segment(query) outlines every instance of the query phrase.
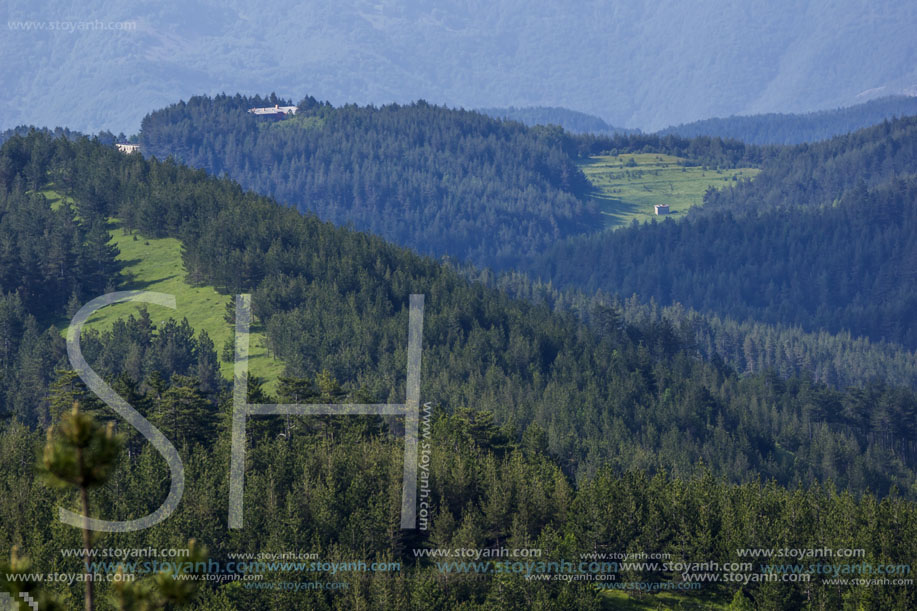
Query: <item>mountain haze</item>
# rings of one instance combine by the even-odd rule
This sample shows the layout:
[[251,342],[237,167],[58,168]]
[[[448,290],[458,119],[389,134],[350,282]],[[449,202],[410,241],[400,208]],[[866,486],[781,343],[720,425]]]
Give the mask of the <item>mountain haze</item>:
[[505,119],[521,122],[529,126],[540,125],[559,125],[567,131],[574,133],[591,133],[602,134],[629,133],[640,130],[632,130],[611,126],[599,117],[561,107],[527,107],[521,108],[510,107],[506,108],[485,108],[477,109],[478,112],[500,119]]
[[[0,103],[1,129],[28,123],[96,132],[102,129],[132,133],[149,110],[201,93],[274,91],[285,96],[304,91],[335,103],[402,103],[417,99],[466,107],[565,106],[600,116],[611,125],[651,130],[713,116],[770,112],[798,112],[845,105],[917,87],[917,6],[913,3],[810,0],[803,3],[780,0],[761,4],[666,0],[649,3],[593,2],[572,12],[566,4],[550,2],[377,2],[354,0],[332,3],[285,0],[264,4],[194,0],[121,5],[103,0],[89,0],[79,5],[53,0],[38,6],[25,0],[5,1],[8,27],[0,38],[0,79],[8,93]],[[63,21],[131,22],[131,30],[49,31],[49,24]]]
[[752,144],[764,145],[771,144],[797,144],[827,139],[871,126],[883,121],[906,116],[917,115],[917,96],[890,96],[849,107],[802,114],[792,114],[776,113],[708,119],[667,128],[657,133],[664,135],[672,134],[687,137],[706,136],[735,139]]

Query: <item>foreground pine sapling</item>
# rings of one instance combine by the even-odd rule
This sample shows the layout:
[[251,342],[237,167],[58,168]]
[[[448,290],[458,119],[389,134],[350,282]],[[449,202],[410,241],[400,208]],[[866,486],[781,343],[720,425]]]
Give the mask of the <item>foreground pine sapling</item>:
[[90,568],[90,551],[92,547],[91,531],[89,527],[89,490],[106,482],[117,462],[123,443],[122,438],[114,433],[113,424],[101,425],[90,415],[80,412],[79,403],[74,402],[72,411],[64,415],[58,425],[49,427],[43,455],[43,464],[47,482],[58,487],[78,487],[81,510],[84,520],[82,529],[85,588],[84,601],[86,611],[94,610],[94,597],[92,575]]

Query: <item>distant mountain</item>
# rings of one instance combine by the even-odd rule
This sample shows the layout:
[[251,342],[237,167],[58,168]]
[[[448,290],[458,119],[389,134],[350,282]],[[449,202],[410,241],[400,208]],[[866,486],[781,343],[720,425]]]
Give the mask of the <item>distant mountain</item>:
[[146,112],[196,94],[276,92],[287,97],[306,91],[335,103],[404,103],[417,99],[460,107],[563,106],[598,115],[614,125],[652,130],[714,116],[771,112],[801,112],[843,106],[914,89],[917,84],[917,3],[822,0],[726,3],[719,0],[569,3],[504,0],[500,2],[411,2],[280,0],[257,4],[246,1],[171,0],[137,3],[85,0],[76,12],[70,0],[0,2],[8,24],[0,39],[0,129],[23,124],[62,125],[92,134],[104,129],[134,133]]
[[477,111],[499,119],[507,119],[521,122],[529,126],[540,125],[559,125],[569,132],[574,133],[613,134],[620,133],[625,134],[641,132],[639,130],[614,127],[608,124],[600,117],[560,107],[527,107],[523,108],[510,107],[506,108],[482,108]]
[[754,144],[797,144],[822,140],[848,133],[898,117],[917,115],[917,96],[890,96],[849,107],[802,114],[768,114],[708,119],[667,128],[658,132],[661,136],[672,134],[686,137],[709,136],[735,139]]
[[531,257],[565,236],[590,231],[601,224],[599,213],[585,195],[590,185],[575,163],[572,138],[555,127],[528,128],[516,123],[502,122],[475,112],[453,110],[420,102],[410,105],[387,105],[380,108],[349,105],[336,108],[307,97],[294,117],[279,121],[258,118],[247,112],[248,107],[289,103],[278,98],[196,97],[150,114],[143,120],[141,138],[142,152],[163,159],[170,155],[217,175],[228,174],[245,186],[338,224],[350,224],[426,254],[450,256],[499,267],[512,265],[522,257]]
[[705,205],[694,212],[699,215],[726,211],[737,216],[746,214],[757,215],[766,210],[802,207],[826,207],[834,205],[847,193],[856,189],[860,191],[917,174],[917,115],[884,123],[825,141],[771,150],[754,181],[737,182],[733,188],[707,193]]
[[[542,230],[557,208],[577,197],[557,187],[557,178],[572,167],[573,156],[613,151],[650,151],[675,155],[692,165],[720,168],[765,165],[771,174],[795,159],[821,177],[836,160],[809,157],[828,145],[805,147],[760,147],[706,137],[691,139],[653,134],[563,136],[557,128],[505,125],[479,114],[426,105],[336,108],[305,99],[297,117],[275,122],[259,120],[244,111],[250,105],[283,103],[287,100],[219,96],[213,99],[198,97],[151,114],[145,121],[141,139],[145,152],[162,158],[172,155],[198,167],[237,178],[247,187],[272,195],[323,218],[369,230],[425,252],[504,269],[514,261],[565,288],[603,289],[606,294],[633,295],[634,283],[592,282],[602,277],[611,260],[632,266],[639,253],[655,244],[597,255],[592,245],[604,243],[606,235],[577,240],[569,251],[551,247],[557,242]],[[805,333],[791,325],[780,327],[781,315],[768,318],[775,326],[749,322],[747,304],[729,303],[725,312],[741,319],[740,323],[671,307],[664,317],[691,339],[706,358],[720,357],[747,373],[772,368],[787,376],[811,372],[820,380],[840,387],[863,384],[876,377],[917,388],[914,354],[896,346],[857,339],[846,334]],[[863,163],[884,138],[876,133],[838,139],[835,148],[848,139]],[[524,174],[529,182],[525,191],[539,196],[509,207],[499,202],[520,192],[515,181]],[[646,294],[667,303],[652,284],[659,265],[648,260]],[[628,301],[623,316],[655,320],[644,306]],[[540,288],[512,291],[535,301],[544,301]],[[469,190],[480,176],[488,176],[488,191]],[[818,217],[804,227],[805,232],[828,226]],[[702,241],[711,249],[726,246],[706,234]],[[547,263],[536,264],[544,253],[563,253]],[[822,259],[795,266],[816,271]],[[475,279],[493,279],[493,272],[473,272]],[[353,177],[380,176],[374,185]],[[683,299],[722,312],[688,295]],[[530,153],[539,150],[549,152],[541,161]],[[430,193],[450,194],[438,200],[427,200]],[[569,238],[578,228],[569,226],[561,235]],[[715,280],[706,280],[697,287],[717,286]],[[537,204],[538,197],[554,203],[546,207]],[[381,159],[375,151],[396,151]],[[644,229],[633,232],[636,237],[651,235]],[[572,308],[589,319],[588,309]],[[487,219],[506,219],[502,227]],[[782,220],[787,225],[806,219]],[[908,235],[904,227],[895,236]],[[720,226],[712,235],[728,230]]]
[[529,271],[558,287],[639,296],[664,306],[679,303],[696,310],[738,320],[795,326],[810,332],[825,331],[899,343],[909,350],[917,349],[917,201],[917,117],[908,117],[820,143],[775,149],[763,162],[760,173],[752,181],[739,181],[727,189],[706,191],[703,205],[678,222],[666,220],[568,240],[544,253],[540,260],[528,260]]

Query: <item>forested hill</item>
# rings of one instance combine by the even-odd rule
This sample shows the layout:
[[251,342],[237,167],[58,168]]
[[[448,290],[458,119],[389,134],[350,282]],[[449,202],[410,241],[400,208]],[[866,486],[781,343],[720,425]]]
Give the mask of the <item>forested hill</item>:
[[[785,483],[828,478],[857,489],[887,490],[894,482],[907,490],[917,459],[912,415],[914,393],[880,384],[863,391],[836,391],[804,379],[783,380],[766,374],[741,378],[720,363],[704,363],[665,323],[641,329],[623,324],[613,307],[597,312],[593,326],[467,281],[451,269],[370,236],[329,225],[242,190],[235,184],[168,162],[150,161],[84,140],[74,143],[37,133],[7,142],[0,154],[0,188],[5,206],[29,211],[48,204],[34,189],[44,177],[53,177],[57,189],[73,197],[81,223],[93,225],[110,216],[120,217],[123,227],[142,236],[180,238],[187,277],[230,293],[252,291],[254,310],[274,353],[286,364],[292,379],[309,380],[323,371],[369,402],[398,400],[402,395],[407,295],[417,292],[426,294],[422,396],[451,414],[465,407],[493,413],[513,439],[544,430],[546,447],[572,477],[588,477],[602,466],[695,473],[698,455],[715,472],[739,481],[763,475]],[[25,405],[20,422],[47,422],[49,406],[43,402],[15,402],[22,387],[15,376],[33,372],[46,376],[60,366],[61,350],[32,334],[8,357],[5,393],[12,405]],[[68,253],[49,249],[47,263],[32,270],[33,261],[14,250],[4,261],[4,292],[33,292],[59,279],[59,272],[98,275],[113,258],[105,250],[85,272],[68,261]],[[65,292],[79,290],[80,300],[91,296],[92,286],[57,291],[47,306],[63,313]],[[118,378],[124,358],[108,357],[112,379]],[[12,329],[28,328],[10,305]],[[62,223],[66,214],[61,208],[48,222]],[[4,228],[9,234],[22,230],[13,222]],[[127,379],[134,386],[148,383],[142,379]]]
[[[421,382],[424,439],[430,449],[428,530],[399,528],[404,443],[377,417],[250,418],[246,440],[245,529],[229,530],[225,518],[233,392],[217,375],[214,344],[186,324],[142,314],[115,324],[109,332],[85,332],[86,357],[105,380],[170,438],[186,466],[188,487],[175,515],[145,531],[157,547],[181,544],[191,532],[219,563],[259,549],[307,549],[319,558],[399,561],[402,574],[374,572],[309,573],[348,583],[348,592],[260,590],[215,580],[200,590],[195,609],[322,608],[429,608],[432,598],[444,608],[602,608],[619,602],[578,581],[531,581],[520,575],[447,575],[449,564],[419,557],[422,550],[538,547],[548,559],[577,562],[596,550],[646,549],[689,562],[743,562],[735,550],[754,546],[862,548],[865,563],[914,563],[917,395],[879,382],[862,389],[836,391],[805,378],[753,375],[741,378],[720,362],[704,363],[669,324],[627,325],[613,306],[596,309],[591,325],[467,281],[451,268],[372,236],[332,225],[182,165],[123,154],[97,141],[64,139],[37,132],[10,139],[0,150],[0,464],[0,545],[30,556],[34,566],[76,571],[79,558],[61,558],[78,533],[59,525],[57,507],[71,502],[41,485],[35,461],[46,439],[44,428],[78,403],[97,419],[111,421],[113,415],[69,372],[62,337],[48,322],[123,284],[115,249],[103,242],[105,220],[118,217],[123,238],[141,240],[167,236],[181,240],[184,269],[164,270],[227,293],[251,292],[255,319],[288,369],[275,398],[251,378],[248,399],[251,403],[403,402],[408,295],[425,294]],[[115,417],[115,430],[126,433],[122,462],[91,495],[93,515],[115,519],[151,512],[169,488],[169,467],[131,428]],[[891,609],[913,608],[914,588],[758,582],[704,591],[697,604],[770,601],[795,609],[808,599],[836,609],[845,601]],[[648,568],[627,571],[627,577],[652,583],[684,583],[680,572]],[[30,591],[73,599],[78,584],[46,583]],[[103,533],[98,546],[136,546],[136,533]],[[97,593],[117,601],[117,589],[100,580]],[[50,186],[65,199],[52,206],[44,194]],[[265,581],[289,579],[284,569],[267,573]]]
[[[872,168],[883,126],[830,143],[792,147],[762,147],[711,137],[686,138],[653,134],[565,135],[553,130],[502,124],[478,115],[419,104],[407,107],[363,108],[352,106],[335,108],[306,99],[298,116],[277,123],[255,119],[244,111],[250,105],[273,105],[282,99],[222,97],[194,99],[151,114],[144,125],[144,148],[161,158],[171,154],[217,173],[226,173],[264,194],[282,193],[301,209],[314,210],[320,218],[349,222],[383,235],[398,243],[498,268],[517,267],[562,287],[629,297],[636,291],[640,299],[666,305],[680,301],[690,307],[747,325],[758,319],[780,325],[800,325],[810,333],[801,349],[794,334],[793,349],[765,342],[760,330],[735,342],[735,333],[722,331],[718,340],[698,336],[698,341],[715,347],[704,355],[721,354],[745,372],[770,362],[778,371],[797,372],[808,369],[834,384],[863,383],[882,368],[875,353],[852,363],[842,341],[815,342],[811,333],[833,330],[903,342],[895,324],[867,318],[889,304],[872,304],[834,316],[844,304],[819,298],[809,291],[780,289],[791,300],[781,307],[765,305],[775,299],[767,269],[753,269],[745,283],[764,282],[765,290],[753,290],[753,302],[738,294],[732,268],[722,259],[751,246],[719,240],[715,228],[713,242],[702,247],[711,253],[710,283],[689,284],[701,272],[695,267],[685,269],[673,283],[664,278],[683,263],[641,257],[645,251],[661,257],[653,228],[636,229],[627,240],[644,241],[643,250],[616,252],[625,236],[585,236],[580,227],[558,233],[579,238],[554,242],[552,232],[541,233],[544,205],[552,197],[581,206],[575,193],[551,187],[551,175],[566,171],[572,161],[598,154],[653,152],[679,156],[688,164],[718,168],[761,166],[780,177],[781,168],[800,166],[794,184],[810,185],[830,174],[840,159],[856,157],[861,168]],[[492,212],[506,209],[501,194],[518,195],[513,176],[533,176],[528,167],[532,146],[551,146],[553,165],[534,170],[539,177],[524,193],[544,196],[528,212],[500,217]],[[887,353],[896,363],[888,378],[906,384],[915,369],[908,351],[891,345]],[[727,197],[729,210],[737,214],[747,200],[740,189],[759,189],[757,180],[722,193],[712,192],[706,197],[714,208]],[[494,131],[486,141],[469,136],[447,147],[437,133],[461,125]],[[796,273],[833,277],[824,268],[825,257],[791,264]],[[784,269],[781,246],[761,243],[769,270]],[[761,196],[784,203],[782,178],[773,178]],[[848,286],[832,290],[831,299],[854,290],[866,300],[870,289]],[[441,173],[447,164],[456,164],[465,175],[458,190],[451,191],[459,173]],[[827,241],[826,226],[811,218],[805,227]],[[891,263],[869,258],[869,274]],[[852,141],[837,153],[814,153]],[[499,218],[520,222],[499,229]],[[894,133],[906,129],[906,121],[892,124]],[[515,134],[510,142],[495,137],[508,131]],[[896,309],[878,317],[883,321],[897,316]],[[851,181],[847,172],[830,180]],[[897,156],[907,147],[889,145]],[[391,210],[394,214],[373,214],[373,209]],[[743,349],[747,338],[758,350]],[[488,185],[482,198],[476,186]],[[376,149],[398,151],[383,156]],[[786,280],[777,276],[775,288]],[[443,205],[454,211],[445,216]],[[788,304],[803,304],[796,311]]]
[[876,186],[896,178],[917,174],[917,117],[908,117],[886,122],[823,142],[772,149],[760,172],[753,181],[741,182],[731,188],[709,192],[705,198],[705,204],[698,212],[728,211],[736,214],[755,213],[777,208],[833,206],[847,191],[855,187],[860,190]]
[[789,145],[824,140],[871,126],[883,121],[917,114],[917,96],[890,96],[850,107],[800,114],[789,114],[775,113],[707,119],[671,127],[659,131],[659,135],[678,135],[684,137],[708,136],[740,140],[751,144],[766,145]]
[[568,241],[549,252],[528,269],[557,285],[651,298],[663,306],[678,302],[692,308],[733,318],[799,326],[808,331],[844,332],[901,343],[912,351],[917,345],[917,216],[917,117],[891,122],[822,143],[785,148],[766,160],[758,177],[722,191],[708,191],[705,206],[681,223],[663,222]]
[[640,133],[639,129],[630,129],[611,126],[598,116],[559,107],[539,107],[480,108],[477,112],[496,118],[518,121],[530,126],[539,125],[557,125],[572,133],[615,134]]
[[349,224],[425,254],[444,255],[499,269],[519,266],[564,238],[599,231],[604,223],[589,197],[591,186],[576,164],[587,156],[606,153],[657,152],[685,158],[685,164],[720,168],[757,166],[778,151],[717,138],[687,138],[639,134],[570,134],[555,126],[526,127],[520,123],[497,120],[478,113],[433,106],[420,102],[407,106],[361,107],[350,105],[336,108],[305,97],[296,116],[278,121],[257,118],[246,111],[249,107],[290,103],[272,96],[251,98],[222,96],[195,97],[146,116],[140,138],[144,154],[162,159],[170,156],[216,175],[226,175],[256,191],[338,224]]
[[700,312],[677,303],[662,308],[652,298],[644,302],[635,294],[625,299],[601,291],[589,292],[538,280],[519,272],[494,273],[469,266],[459,267],[465,276],[534,303],[545,304],[557,310],[575,312],[581,319],[594,323],[596,314],[608,306],[619,312],[626,323],[639,329],[669,328],[677,335],[682,345],[691,346],[706,360],[723,360],[738,371],[749,374],[775,372],[786,378],[813,376],[815,380],[835,388],[864,387],[879,380],[917,390],[917,352],[892,342],[876,342],[849,332],[830,333],[826,331],[808,332],[795,325],[761,323],[754,320],[738,321],[730,317]]
[[[37,128],[33,126],[19,126],[19,127],[8,129],[0,132],[0,145],[15,136],[25,136],[30,132],[36,130],[51,134],[55,137],[61,137],[71,139],[75,139],[81,136],[80,132],[75,132],[65,128],[58,127],[52,130],[47,128]],[[113,144],[114,138],[111,139]]]
[[143,153],[160,158],[171,156],[216,175],[227,174],[245,186],[338,224],[350,224],[426,254],[454,256],[481,264],[505,266],[536,254],[558,240],[596,227],[599,215],[583,199],[588,183],[573,161],[570,140],[557,128],[529,129],[520,124],[497,121],[477,113],[447,109],[420,102],[407,106],[392,105],[379,108],[350,106],[335,108],[307,97],[296,116],[279,122],[257,118],[246,111],[251,107],[273,105],[277,98],[196,97],[148,115],[142,123],[141,141]]

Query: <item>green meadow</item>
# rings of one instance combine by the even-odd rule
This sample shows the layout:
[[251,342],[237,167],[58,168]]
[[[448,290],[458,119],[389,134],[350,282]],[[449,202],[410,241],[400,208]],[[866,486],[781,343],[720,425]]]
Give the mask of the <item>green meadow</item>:
[[71,206],[75,203],[70,197],[62,195],[56,191],[50,188],[40,192],[49,202],[52,209],[56,210],[65,204]]
[[[221,365],[221,374],[228,380],[232,379],[233,363],[222,359],[223,346],[232,336],[232,325],[225,321],[226,305],[232,301],[232,296],[219,294],[212,286],[193,286],[185,281],[186,272],[181,257],[181,245],[179,240],[171,238],[155,239],[124,231],[115,218],[109,222],[112,243],[121,251],[117,258],[123,265],[116,290],[141,290],[175,295],[176,310],[159,305],[143,303],[121,303],[108,306],[95,313],[87,322],[87,327],[102,331],[110,329],[116,320],[138,313],[141,307],[147,308],[155,324],[171,318],[187,319],[196,332],[206,331],[214,343]],[[257,323],[253,323],[250,338],[249,370],[251,374],[265,379],[265,391],[275,392],[278,378],[283,372],[283,362],[269,355],[265,336]],[[73,202],[52,190],[41,191],[54,207]],[[62,320],[58,326],[64,335],[69,321]]]
[[[86,324],[99,330],[110,328],[114,321],[137,311],[141,307],[147,307],[155,323],[170,318],[187,318],[192,327],[198,332],[205,330],[213,341],[221,361],[221,373],[227,379],[232,380],[233,363],[222,361],[222,350],[225,342],[232,337],[232,325],[225,320],[226,304],[232,302],[232,296],[219,294],[212,286],[192,286],[185,281],[185,270],[181,257],[181,243],[175,238],[154,239],[146,238],[135,233],[127,234],[116,225],[111,229],[112,241],[121,251],[118,258],[123,264],[118,290],[142,290],[174,294],[176,299],[176,310],[153,304],[124,303],[108,306],[91,317]],[[265,379],[265,391],[275,392],[278,377],[283,371],[283,362],[269,355],[265,336],[257,324],[253,324],[250,339],[249,370],[251,374]]]
[[690,207],[702,204],[704,194],[709,187],[722,188],[744,178],[752,178],[758,173],[758,169],[750,168],[723,170],[685,166],[682,158],[660,154],[645,153],[602,156],[595,156],[580,164],[581,169],[594,187],[592,197],[605,217],[607,227],[618,227],[628,225],[634,220],[645,222],[655,217],[654,204],[668,204],[670,209],[669,217],[675,219],[683,218]]

